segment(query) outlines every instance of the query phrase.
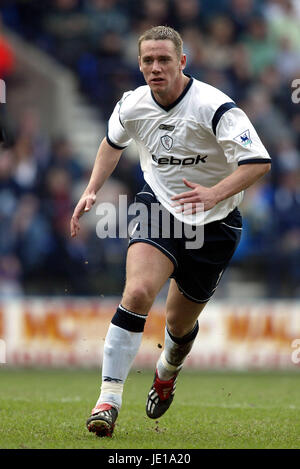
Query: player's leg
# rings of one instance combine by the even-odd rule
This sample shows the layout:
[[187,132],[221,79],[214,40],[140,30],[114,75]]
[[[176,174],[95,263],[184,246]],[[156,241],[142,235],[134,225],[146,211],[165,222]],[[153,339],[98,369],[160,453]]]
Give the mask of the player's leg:
[[[117,415],[122,403],[123,386],[140,345],[147,315],[156,296],[173,271],[174,266],[169,258],[153,245],[141,242],[136,242],[129,247],[127,255],[126,268],[126,282],[122,300],[112,320],[107,333],[104,345],[102,373],[102,383],[100,396],[90,418],[87,423],[89,430],[96,432],[99,436],[111,434]],[[111,421],[105,422],[105,415],[109,418],[109,413],[113,413]],[[105,431],[108,427],[109,432]]]
[[146,407],[147,415],[151,418],[158,418],[165,413],[171,404],[174,397],[177,376],[183,365],[184,361],[191,349],[198,332],[198,317],[207,303],[197,303],[190,300],[183,295],[179,290],[174,279],[172,279],[169,289],[166,307],[166,317],[165,340],[164,349],[161,354],[157,363],[154,380],[148,396]]
[[127,309],[135,311],[146,317],[156,296],[172,273],[174,269],[174,265],[169,258],[153,245],[141,242],[136,242],[129,247],[127,256],[126,269],[126,280],[125,287],[122,299],[122,305]]
[[[116,312],[109,327],[104,346],[102,374],[102,390],[99,401],[113,404],[119,409],[121,405],[123,383],[126,379],[132,363],[136,355],[140,345],[147,315],[157,294],[173,271],[173,263],[161,251],[149,244],[139,242],[131,245],[128,250],[126,266],[126,283],[121,303]],[[110,394],[111,387],[115,387],[115,392]]]
[[173,336],[182,337],[189,333],[195,327],[199,315],[207,303],[197,303],[192,301],[182,294],[177,285],[175,280],[171,279],[166,306],[166,321],[168,329]]
[[146,411],[148,416],[152,418],[158,418],[167,410],[173,400],[176,379],[186,357],[192,346],[198,331],[198,316],[214,293],[224,272],[228,265],[237,247],[240,238],[242,226],[240,213],[235,208],[225,219],[205,225],[205,241],[201,249],[186,249],[185,239],[182,240],[181,251],[182,255],[177,256],[179,267],[176,272],[176,281],[171,282],[167,303],[165,342],[165,346],[157,365],[157,370],[153,384],[148,396]]
[[180,370],[187,355],[190,351],[199,329],[197,320],[199,315],[207,303],[197,303],[190,300],[183,295],[178,288],[175,280],[171,280],[167,301],[166,311],[165,346],[158,364],[158,374],[161,379],[170,379],[174,373]]
[[[176,275],[176,281],[171,282],[167,303],[166,320],[165,347],[158,365],[159,376],[163,379],[169,379],[173,372],[178,372],[191,348],[198,331],[198,316],[214,293],[237,247],[241,233],[241,218],[238,210],[234,210],[223,220],[206,225],[205,230],[204,245],[199,249],[183,249],[184,255],[180,257],[180,269]],[[185,246],[185,239],[182,244]]]

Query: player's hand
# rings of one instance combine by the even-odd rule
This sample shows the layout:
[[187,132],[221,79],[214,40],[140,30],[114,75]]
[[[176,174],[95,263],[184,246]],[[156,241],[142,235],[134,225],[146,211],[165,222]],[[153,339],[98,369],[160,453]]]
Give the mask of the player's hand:
[[204,210],[205,211],[209,210],[215,206],[217,202],[216,197],[214,193],[213,188],[208,188],[195,183],[191,182],[184,178],[183,177],[183,181],[186,186],[192,190],[175,195],[170,199],[174,202],[172,205],[173,207],[177,207],[176,210],[179,214],[181,212],[186,215],[193,214],[200,211]]
[[94,204],[96,200],[96,194],[92,193],[94,194],[83,195],[80,199],[74,210],[71,220],[70,225],[71,237],[75,237],[80,229],[79,219],[83,214],[84,213],[89,211]]

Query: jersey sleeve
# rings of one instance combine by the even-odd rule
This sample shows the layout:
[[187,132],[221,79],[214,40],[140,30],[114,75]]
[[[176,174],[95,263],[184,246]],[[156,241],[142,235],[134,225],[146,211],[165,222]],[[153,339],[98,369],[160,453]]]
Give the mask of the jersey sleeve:
[[223,149],[228,163],[236,163],[240,165],[252,163],[267,163],[272,161],[266,149],[262,143],[255,129],[244,111],[235,106],[229,107],[227,111],[225,107],[225,112],[221,114],[218,122],[215,122],[214,132],[216,136],[217,141]]
[[121,119],[121,107],[124,100],[131,92],[124,94],[122,98],[116,105],[110,118],[108,122],[107,131],[106,135],[107,141],[113,148],[120,149],[124,149],[131,143],[132,139],[128,135],[124,126]]

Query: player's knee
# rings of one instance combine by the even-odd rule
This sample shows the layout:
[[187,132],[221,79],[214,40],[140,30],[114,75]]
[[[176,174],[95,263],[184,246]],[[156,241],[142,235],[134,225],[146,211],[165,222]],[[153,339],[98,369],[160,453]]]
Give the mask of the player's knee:
[[172,336],[180,338],[187,334],[189,331],[181,326],[176,324],[173,324],[171,327],[168,323],[168,329],[172,335]]
[[137,283],[127,286],[124,293],[122,303],[123,305],[123,300],[127,304],[129,309],[133,311],[139,312],[144,310],[150,308],[155,298],[156,294],[155,288],[149,283],[143,282],[145,283]]
[[180,338],[183,337],[191,331],[195,325],[193,322],[187,324],[182,322],[179,317],[175,315],[170,314],[168,315],[167,316],[167,326],[169,331],[172,335],[172,336]]

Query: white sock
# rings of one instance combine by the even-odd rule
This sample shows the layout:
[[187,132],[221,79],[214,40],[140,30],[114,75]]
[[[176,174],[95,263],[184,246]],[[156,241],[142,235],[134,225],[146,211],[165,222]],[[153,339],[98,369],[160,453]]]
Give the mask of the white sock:
[[[103,403],[107,403],[113,406],[119,410],[122,404],[122,396],[124,383],[139,349],[141,343],[146,317],[129,311],[124,308],[120,305],[109,327],[104,345],[102,372],[102,379],[101,392],[97,404]],[[128,328],[136,330],[125,329],[124,327]]]

